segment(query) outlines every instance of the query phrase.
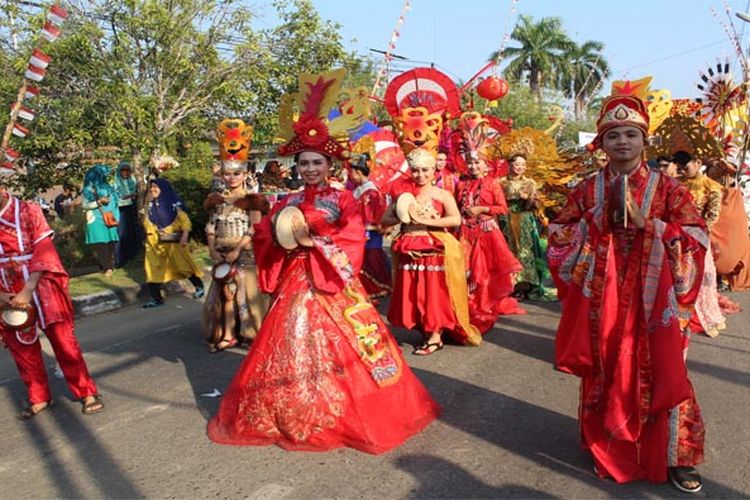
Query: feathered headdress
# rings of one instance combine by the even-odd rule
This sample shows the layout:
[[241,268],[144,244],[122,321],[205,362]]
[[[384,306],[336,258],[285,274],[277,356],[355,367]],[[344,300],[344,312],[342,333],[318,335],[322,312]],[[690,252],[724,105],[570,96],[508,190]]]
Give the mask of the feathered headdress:
[[299,75],[299,93],[283,96],[279,112],[280,137],[287,142],[279,147],[279,153],[285,156],[307,151],[317,152],[326,156],[341,159],[347,158],[349,152],[342,144],[348,140],[348,132],[361,126],[366,118],[364,114],[354,112],[357,108],[351,108],[332,120],[328,120],[329,113],[337,104],[341,87],[346,72],[344,68],[318,75]]

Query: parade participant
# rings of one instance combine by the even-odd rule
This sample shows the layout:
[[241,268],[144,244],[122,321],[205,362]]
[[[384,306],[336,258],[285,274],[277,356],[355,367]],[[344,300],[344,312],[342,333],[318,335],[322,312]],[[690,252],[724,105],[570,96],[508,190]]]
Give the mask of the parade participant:
[[260,174],[258,182],[260,186],[260,190],[264,192],[278,192],[287,190],[286,183],[286,179],[282,171],[280,162],[277,159],[266,162],[263,172]]
[[119,213],[117,193],[109,182],[111,167],[104,165],[96,165],[85,173],[82,195],[86,219],[85,243],[94,246],[99,268],[107,277],[111,276],[115,267],[115,243],[120,240],[118,235]]
[[514,154],[509,157],[509,174],[500,180],[510,213],[499,216],[501,228],[511,250],[524,267],[516,276],[515,296],[535,300],[552,300],[545,291],[543,281],[548,272],[543,243],[540,235],[541,225],[536,213],[539,206],[536,181],[525,175],[527,167],[527,158],[522,154]]
[[689,193],[678,181],[646,167],[643,156],[650,120],[644,103],[634,96],[616,96],[605,99],[597,124],[597,141],[609,156],[610,165],[575,188],[555,222],[550,225],[549,260],[564,305],[556,339],[556,368],[582,378],[579,419],[583,444],[592,454],[597,475],[622,483],[643,479],[658,483],[669,479],[681,492],[699,492],[703,482],[693,467],[703,461],[704,424],[686,371],[683,330],[700,287],[707,242],[705,224],[693,205]]
[[408,209],[408,220],[404,214],[398,214],[395,202],[389,207],[381,221],[383,225],[389,226],[401,223],[401,231],[391,246],[396,264],[394,286],[387,316],[391,325],[420,330],[425,338],[424,342],[413,351],[417,355],[429,355],[443,348],[442,333],[447,329],[451,336],[461,344],[480,345],[481,333],[470,321],[464,252],[460,244],[447,230],[461,225],[461,217],[454,198],[450,193],[433,185],[435,173],[435,157],[425,150],[417,149],[412,151],[407,157],[411,171],[412,181],[408,186],[411,192],[399,196],[413,196],[415,200]]
[[203,309],[203,325],[205,337],[211,351],[215,352],[234,347],[240,342],[248,342],[255,338],[267,309],[267,298],[258,289],[252,245],[253,225],[259,222],[263,211],[268,212],[268,202],[263,195],[249,193],[247,186],[247,156],[249,148],[238,147],[234,136],[244,135],[249,145],[252,128],[239,119],[223,121],[217,129],[221,162],[222,182],[226,190],[222,193],[210,193],[203,206],[209,213],[206,233],[209,252],[213,262],[213,279]]
[[325,451],[344,446],[374,454],[385,453],[419,432],[439,414],[439,408],[403,360],[399,346],[369,300],[357,277],[363,259],[365,238],[364,226],[351,191],[333,189],[326,183],[333,158],[341,158],[345,151],[335,138],[346,133],[347,118],[326,123],[329,107],[334,104],[344,73],[343,69],[323,75],[300,77],[299,118],[293,122],[280,113],[281,134],[289,141],[279,149],[282,155],[295,155],[305,190],[287,195],[255,228],[254,247],[261,290],[273,294],[273,301],[254,344],[222,399],[219,410],[208,424],[207,435],[217,443],[239,445],[277,445],[288,450]]
[[[87,415],[99,412],[105,407],[89,372],[74,333],[73,309],[68,288],[68,275],[63,266],[52,240],[53,234],[38,205],[17,199],[8,192],[6,187],[0,185],[0,224],[0,268],[3,278],[0,282],[0,307],[3,319],[0,323],[0,341],[10,352],[26,387],[30,405],[18,414],[21,419],[30,419],[51,407],[53,403],[37,328],[45,333],[74,398],[82,403],[82,412]],[[24,325],[6,322],[6,313],[14,312],[30,319]]]
[[[722,186],[701,172],[702,162],[684,151],[677,151],[673,156],[673,160],[683,183],[691,194],[694,205],[704,219],[710,233],[713,226],[719,221],[722,198]],[[726,329],[726,320],[722,312],[717,289],[717,277],[712,248],[709,246],[704,267],[703,282],[699,296],[695,304],[695,313],[690,323],[690,331],[694,333],[704,333],[711,337],[717,336],[721,330]]]
[[522,270],[522,266],[510,250],[497,223],[497,216],[508,212],[503,189],[498,179],[487,177],[489,169],[485,159],[484,141],[481,135],[463,134],[462,151],[471,178],[459,183],[457,200],[462,219],[460,230],[460,238],[467,260],[467,270],[471,321],[483,334],[491,329],[497,316],[501,314],[524,314],[525,312],[511,296],[514,290],[514,274]]
[[138,210],[136,201],[138,192],[136,180],[132,175],[132,170],[129,162],[121,161],[119,167],[118,173],[115,178],[115,186],[118,198],[119,219],[118,228],[118,241],[115,245],[115,258],[117,267],[122,267],[138,254],[141,244],[138,228]]
[[750,233],[739,228],[748,228],[748,218],[745,210],[741,191],[735,187],[736,181],[737,167],[729,161],[723,159],[715,162],[706,174],[723,186],[723,194],[719,220],[714,224],[711,230],[711,243],[714,250],[717,273],[728,283],[728,288],[734,291],[739,290],[745,290],[750,288]]
[[350,179],[356,186],[353,195],[358,202],[360,210],[367,233],[364,260],[360,274],[360,279],[370,299],[377,305],[377,300],[390,294],[391,290],[391,268],[389,260],[383,249],[383,234],[380,227],[380,220],[386,207],[385,197],[369,179],[370,170],[367,164],[367,156],[363,155],[360,161],[351,164],[351,172]]
[[202,298],[205,292],[201,278],[202,272],[195,263],[187,247],[191,225],[182,201],[167,180],[158,177],[149,182],[149,200],[147,213],[144,222],[146,245],[144,264],[147,284],[151,300],[141,307],[150,308],[165,305],[161,289],[163,284],[174,280],[188,279],[195,288],[194,299]]
[[669,158],[665,156],[660,156],[656,158],[658,168],[665,174],[671,177],[678,177],[677,165]]
[[434,182],[436,186],[447,191],[453,195],[456,196],[459,179],[448,167],[448,153],[441,149],[437,154],[436,159],[436,173]]

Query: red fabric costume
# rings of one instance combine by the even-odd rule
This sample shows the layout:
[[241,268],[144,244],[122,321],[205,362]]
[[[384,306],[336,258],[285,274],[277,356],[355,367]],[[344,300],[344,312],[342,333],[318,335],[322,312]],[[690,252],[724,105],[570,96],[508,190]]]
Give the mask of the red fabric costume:
[[[512,274],[522,270],[522,265],[510,250],[497,222],[497,216],[508,212],[503,189],[497,179],[485,177],[461,182],[458,187],[458,204],[462,217],[460,236],[467,262],[469,294],[469,306],[472,323],[483,333],[490,331],[498,314],[526,314],[511,295],[514,289]],[[468,210],[476,206],[489,207],[489,212],[474,216]]]
[[582,377],[579,416],[583,445],[591,451],[600,477],[611,477],[619,483],[642,479],[658,482],[667,480],[667,466],[692,466],[702,462],[704,427],[683,358],[687,338],[682,333],[701,285],[707,238],[704,222],[692,204],[690,194],[676,180],[657,172],[650,172],[644,163],[627,177],[630,192],[647,219],[644,230],[614,222],[622,211],[623,179],[608,168],[578,185],[550,230],[548,258],[564,306],[556,340],[556,360],[558,369]]
[[[0,211],[0,290],[14,295],[22,290],[29,275],[36,272],[43,273],[34,292],[32,302],[36,311],[37,325],[46,334],[54,350],[56,358],[74,397],[80,399],[98,394],[96,385],[90,376],[78,343],[74,335],[73,309],[68,290],[68,277],[52,241],[53,232],[48,225],[39,206],[10,196],[7,203]],[[51,397],[46,370],[39,341],[34,326],[23,332],[11,330],[0,323],[0,333],[18,368],[21,377],[27,388],[31,405],[49,401]]]
[[[468,308],[464,300],[459,303],[458,293],[468,293],[464,277],[465,269],[464,256],[458,243],[447,231],[429,230],[422,226],[402,224],[401,232],[391,246],[396,266],[393,293],[389,304],[388,319],[392,325],[411,329],[416,328],[426,334],[447,330],[458,343],[478,345],[482,340],[476,327],[470,324]],[[453,294],[449,291],[451,280],[460,287],[460,280],[455,280],[457,272],[461,274],[463,291],[459,290]],[[432,205],[441,217],[444,213],[444,207],[438,200],[432,200]],[[451,248],[446,248],[446,243],[450,244]],[[462,311],[466,316],[462,321]],[[458,266],[454,264],[460,259]],[[465,310],[459,311],[462,306]]]
[[388,258],[383,249],[383,236],[379,229],[380,221],[384,212],[387,207],[383,196],[373,183],[367,181],[355,189],[353,193],[359,204],[360,210],[367,234],[367,239],[365,246],[364,262],[360,274],[360,279],[370,299],[376,300],[391,293],[391,270]]
[[[351,193],[326,187],[307,187],[303,192],[292,193],[276,206],[256,227],[254,245],[260,289],[273,295],[273,301],[251,350],[225,394],[218,412],[208,425],[208,435],[215,442],[239,445],[276,445],[289,450],[323,451],[345,446],[376,454],[387,451],[419,432],[439,414],[439,407],[404,362],[397,343],[373,306],[364,296],[364,291],[357,277],[364,254],[364,228],[357,204]],[[287,252],[274,241],[272,226],[279,209],[289,205],[297,206],[304,214],[315,246]]]

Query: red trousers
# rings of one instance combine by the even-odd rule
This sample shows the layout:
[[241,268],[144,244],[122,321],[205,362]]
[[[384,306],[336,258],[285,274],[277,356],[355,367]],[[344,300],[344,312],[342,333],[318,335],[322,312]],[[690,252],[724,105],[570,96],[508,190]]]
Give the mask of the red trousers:
[[[97,394],[97,388],[89,373],[79,345],[74,334],[74,327],[72,321],[64,321],[47,325],[45,333],[51,344],[60,367],[67,381],[69,388],[75,399],[80,399]],[[39,340],[30,345],[25,345],[18,341],[14,331],[1,329],[0,332],[18,368],[20,375],[26,386],[30,403],[35,404],[49,401],[51,397],[47,374],[42,354],[41,344]]]

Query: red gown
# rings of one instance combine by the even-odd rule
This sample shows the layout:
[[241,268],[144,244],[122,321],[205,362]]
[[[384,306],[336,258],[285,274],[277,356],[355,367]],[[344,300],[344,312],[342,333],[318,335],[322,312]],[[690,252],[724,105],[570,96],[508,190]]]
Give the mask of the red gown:
[[[525,311],[511,295],[514,289],[513,274],[522,270],[522,265],[510,250],[497,222],[497,216],[508,212],[503,189],[498,180],[488,177],[460,182],[458,188],[458,203],[463,222],[460,229],[460,239],[466,256],[469,294],[469,305],[471,321],[483,334],[491,329],[498,315],[503,314],[525,314]],[[475,206],[485,206],[489,208],[489,212],[476,216],[470,214],[469,209]]]
[[360,279],[371,300],[375,300],[389,295],[391,291],[391,270],[388,258],[383,249],[383,236],[379,229],[381,219],[386,207],[384,197],[378,190],[375,185],[368,181],[357,188],[353,193],[358,202],[367,234],[363,266],[360,275]]
[[52,241],[53,232],[48,225],[39,206],[11,196],[8,202],[0,212],[0,291],[13,294],[22,290],[29,275],[36,272],[42,273],[33,295],[32,304],[36,312],[37,324],[23,331],[12,330],[0,323],[0,333],[14,360],[27,389],[30,403],[35,404],[50,401],[51,395],[46,370],[36,327],[44,331],[49,340],[73,396],[78,400],[97,394],[97,388],[89,373],[78,343],[74,335],[73,310],[68,289],[68,277]]
[[[456,240],[447,231],[427,230],[423,227],[402,224],[401,232],[391,247],[396,265],[393,293],[389,304],[388,319],[392,325],[412,329],[416,328],[425,334],[446,330],[458,343],[478,345],[481,341],[481,334],[470,321],[468,305],[468,289],[465,276],[465,263],[462,249]],[[433,200],[433,206],[441,216],[445,209],[439,201]]]
[[643,479],[655,482],[667,481],[667,466],[693,466],[703,461],[704,427],[687,373],[684,357],[685,338],[683,333],[701,284],[704,258],[708,240],[703,220],[694,207],[689,192],[675,180],[658,172],[650,172],[643,163],[628,179],[630,192],[648,219],[644,231],[615,221],[622,210],[622,177],[617,178],[608,168],[578,185],[557,219],[550,227],[548,258],[564,306],[556,340],[556,361],[558,369],[582,377],[579,419],[583,444],[591,452],[600,477],[611,477],[619,483]]
[[[351,193],[325,186],[306,188],[285,198],[256,227],[254,245],[260,289],[273,295],[273,301],[249,353],[224,395],[218,412],[208,424],[207,434],[214,442],[236,445],[276,445],[289,450],[325,451],[344,446],[375,454],[387,452],[420,431],[439,415],[440,409],[403,360],[399,346],[368,299],[357,277],[363,260],[364,230],[357,204]],[[311,230],[314,246],[287,252],[274,242],[272,222],[280,209],[293,204],[301,209]]]

